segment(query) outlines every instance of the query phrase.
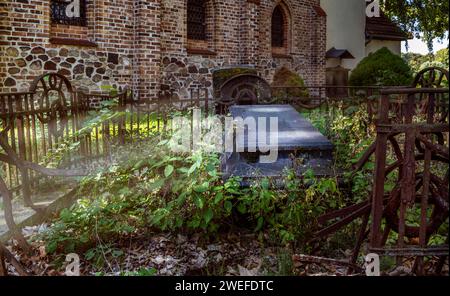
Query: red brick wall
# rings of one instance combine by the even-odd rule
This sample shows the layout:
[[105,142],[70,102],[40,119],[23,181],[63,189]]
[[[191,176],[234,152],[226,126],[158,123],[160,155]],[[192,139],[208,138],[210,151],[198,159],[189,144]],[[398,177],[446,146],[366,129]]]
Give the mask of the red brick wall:
[[[316,0],[305,0],[301,1],[287,0],[282,1],[266,0],[261,0],[260,8],[259,29],[259,34],[260,54],[259,65],[264,71],[264,75],[266,79],[271,80],[276,70],[281,65],[287,66],[301,75],[305,80],[308,85],[321,84],[325,84],[325,58],[326,36],[326,21],[324,17],[319,17],[313,8],[314,4],[318,6],[320,1]],[[271,25],[271,16],[274,6],[281,2],[288,8],[291,15],[290,41],[288,57],[282,58],[272,56],[270,23]]]
[[156,1],[137,1],[134,8],[136,12],[134,23],[135,23],[134,29],[135,31],[133,49],[134,56],[133,65],[133,79],[135,94],[139,99],[155,98],[160,90],[161,38],[161,9],[160,0]]
[[[208,38],[207,43],[186,40],[186,0],[172,0],[170,6],[163,4],[162,15],[162,88],[174,91],[182,98],[189,97],[188,89],[199,87],[209,87],[212,94],[212,74],[215,69],[240,65],[249,65],[255,67],[260,75],[270,82],[275,72],[284,65],[302,75],[308,85],[316,85],[325,84],[325,66],[326,18],[318,16],[313,6],[319,6],[319,0],[304,0],[300,1],[288,0],[283,1],[275,0],[217,0],[213,1],[207,5],[214,6],[213,13],[208,12],[208,20],[214,20],[214,27],[213,38]],[[287,21],[289,29],[286,50],[282,50],[283,55],[274,55],[271,43],[271,17],[274,7],[281,3],[291,17]],[[204,48],[203,52],[189,50],[193,47]],[[212,28],[208,25],[208,32]]]

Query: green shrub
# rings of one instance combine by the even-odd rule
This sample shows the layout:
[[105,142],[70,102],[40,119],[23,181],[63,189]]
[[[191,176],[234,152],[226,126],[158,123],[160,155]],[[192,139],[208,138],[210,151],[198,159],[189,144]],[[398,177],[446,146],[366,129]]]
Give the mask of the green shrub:
[[364,58],[352,72],[349,81],[350,85],[355,86],[370,86],[374,85],[389,86],[401,86],[410,85],[412,81],[412,71],[406,62],[399,56],[393,53],[385,47],[384,47],[374,53],[370,53],[368,57]]
[[286,95],[290,98],[299,98],[302,102],[309,100],[309,93],[307,89],[303,88],[305,85],[304,81],[301,76],[285,67],[281,67],[275,74],[273,80],[272,86],[279,87],[288,87],[287,91],[283,89],[275,89],[272,96],[282,98]]

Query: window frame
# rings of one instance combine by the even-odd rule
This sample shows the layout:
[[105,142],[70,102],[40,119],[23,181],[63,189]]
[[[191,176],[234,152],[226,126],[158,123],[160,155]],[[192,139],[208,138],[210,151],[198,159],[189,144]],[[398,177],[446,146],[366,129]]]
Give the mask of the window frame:
[[272,48],[282,48],[286,46],[286,32],[285,23],[286,25],[285,15],[283,11],[283,8],[279,5],[277,5],[272,13],[271,26],[271,44]]
[[[292,19],[289,7],[283,1],[277,2],[278,3],[274,6],[272,11],[271,11],[269,24],[270,28],[269,34],[270,34],[270,46],[272,53],[272,57],[287,58],[291,58],[290,53],[291,55],[292,37],[293,36],[292,29]],[[278,13],[280,13],[282,25],[281,34],[281,41],[275,43],[273,42],[274,38],[274,33],[273,22],[273,17]]]
[[[187,0],[187,8],[186,12],[187,16],[187,38],[190,40],[207,41],[207,12],[206,1],[202,0]],[[197,20],[196,18],[192,19],[192,14],[194,14],[197,13],[198,15]]]
[[64,0],[50,0],[50,20],[52,25],[64,25],[73,26],[86,27],[88,26],[87,13],[87,4],[88,6],[87,0],[80,0],[80,17],[76,17],[72,18],[66,16],[65,11],[66,7],[71,3]]

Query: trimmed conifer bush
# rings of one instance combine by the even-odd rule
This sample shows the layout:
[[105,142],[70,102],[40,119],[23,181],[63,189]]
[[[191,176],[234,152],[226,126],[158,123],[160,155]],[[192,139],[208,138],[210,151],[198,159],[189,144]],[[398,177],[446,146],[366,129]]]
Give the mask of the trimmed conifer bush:
[[369,54],[369,56],[363,59],[352,72],[349,81],[350,85],[355,86],[371,86],[375,85],[386,86],[403,86],[410,85],[412,81],[412,72],[408,64],[399,56],[393,53],[385,47],[384,47],[374,53]]

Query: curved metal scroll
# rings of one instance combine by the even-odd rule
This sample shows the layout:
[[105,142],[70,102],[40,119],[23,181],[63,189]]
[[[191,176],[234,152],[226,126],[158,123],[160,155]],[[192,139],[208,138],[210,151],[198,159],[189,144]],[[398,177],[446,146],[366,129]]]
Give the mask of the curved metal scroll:
[[[55,137],[61,137],[68,123],[68,108],[73,102],[73,89],[71,84],[65,76],[55,73],[48,73],[40,76],[35,79],[30,87],[30,91],[35,93],[35,96],[37,100],[38,108],[42,110],[47,110],[45,116],[42,114],[37,115],[38,119],[43,123],[48,124],[49,130],[53,135]],[[68,94],[69,100],[67,97]]]
[[244,74],[242,75],[238,75],[226,81],[221,88],[220,93],[219,110],[227,110],[229,106],[236,105],[267,104],[275,102],[271,95],[271,87],[266,81],[257,75],[249,74]]
[[417,74],[412,85],[413,87],[430,88],[435,88],[444,87],[445,81],[449,82],[449,71],[443,68],[437,67],[430,67],[424,69]]

